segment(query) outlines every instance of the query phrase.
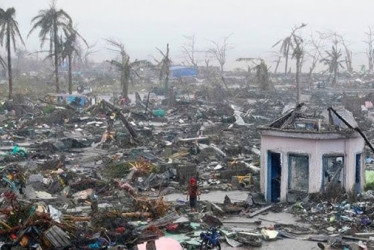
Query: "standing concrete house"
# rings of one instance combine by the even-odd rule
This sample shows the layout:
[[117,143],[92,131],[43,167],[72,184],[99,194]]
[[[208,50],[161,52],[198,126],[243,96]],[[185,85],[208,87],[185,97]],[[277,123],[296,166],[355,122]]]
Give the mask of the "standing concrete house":
[[285,201],[296,194],[302,194],[323,192],[330,184],[339,184],[347,191],[353,190],[358,191],[362,190],[364,183],[364,173],[363,154],[366,138],[359,129],[351,113],[344,109],[336,109],[330,108],[318,114],[308,115],[301,111],[303,105],[299,105],[294,109],[290,111],[272,123],[258,128],[261,138],[261,190],[265,195],[265,199],[272,202]]

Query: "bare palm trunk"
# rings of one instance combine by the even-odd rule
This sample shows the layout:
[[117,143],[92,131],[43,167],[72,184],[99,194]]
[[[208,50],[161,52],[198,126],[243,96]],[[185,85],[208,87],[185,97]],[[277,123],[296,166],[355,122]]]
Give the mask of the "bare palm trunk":
[[69,84],[68,88],[69,94],[72,94],[72,56],[70,53],[68,56],[68,82],[69,80],[68,86]]
[[316,66],[316,63],[318,62],[314,61],[313,60],[311,67],[309,69],[308,77],[309,85],[309,89],[311,89],[313,84],[313,72]]
[[308,85],[309,89],[311,89],[313,84],[313,80],[312,73],[313,75],[313,70],[310,68],[308,75],[308,79],[309,87]]
[[297,96],[297,104],[300,104],[300,75],[299,77],[300,71],[300,58],[298,55],[296,58],[296,80]]
[[130,82],[130,76],[131,72],[130,65],[130,58],[124,54],[122,56],[122,66],[123,68],[121,70],[121,86],[122,88],[121,93],[122,97],[125,97],[128,102],[130,101],[128,95],[128,90]]
[[166,94],[166,92],[169,88],[169,77],[170,71],[171,70],[167,69],[165,75],[166,73],[164,85],[165,92]]
[[125,100],[129,102],[128,91],[128,89],[130,81],[129,77],[125,76],[124,75],[124,79],[122,93],[122,97],[124,97],[127,99]]
[[287,75],[288,71],[288,61],[289,51],[289,47],[287,47],[286,55],[285,60],[285,75]]
[[335,68],[333,77],[332,82],[332,87],[336,87],[337,79],[337,68],[336,70]]
[[13,85],[12,73],[11,56],[11,45],[10,32],[10,28],[8,23],[7,28],[7,52],[8,70],[9,88],[8,98],[11,99],[12,99]]
[[55,73],[56,89],[56,93],[58,93],[60,92],[59,79],[58,62],[59,50],[58,52],[59,47],[58,42],[57,25],[57,21],[55,18],[53,22],[54,34],[54,55]]
[[229,89],[225,79],[223,75],[223,73],[221,73],[221,79],[224,86],[227,92],[229,92]]
[[167,62],[165,73],[166,77],[165,75],[165,78],[164,86],[165,96],[169,88],[169,80],[170,68],[169,51],[169,44],[167,44],[166,56]]
[[276,74],[281,60],[281,56],[278,57],[278,58],[274,72],[274,74]]

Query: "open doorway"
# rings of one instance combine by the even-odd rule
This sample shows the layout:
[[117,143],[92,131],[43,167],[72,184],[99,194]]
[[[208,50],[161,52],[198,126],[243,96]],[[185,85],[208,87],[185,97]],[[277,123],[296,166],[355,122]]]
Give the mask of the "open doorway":
[[269,200],[272,202],[276,202],[280,201],[281,181],[281,155],[282,154],[269,151],[268,152],[268,184],[267,200]]
[[356,158],[355,175],[355,191],[356,193],[360,193],[361,191],[361,159],[362,154],[356,154]]

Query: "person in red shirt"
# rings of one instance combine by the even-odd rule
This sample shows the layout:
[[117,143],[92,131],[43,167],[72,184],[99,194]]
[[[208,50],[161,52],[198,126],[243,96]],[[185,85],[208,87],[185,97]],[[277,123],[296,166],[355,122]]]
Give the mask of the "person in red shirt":
[[191,178],[187,189],[187,200],[189,200],[190,204],[191,211],[194,212],[196,211],[196,204],[197,198],[201,197],[200,196],[200,192],[195,178]]

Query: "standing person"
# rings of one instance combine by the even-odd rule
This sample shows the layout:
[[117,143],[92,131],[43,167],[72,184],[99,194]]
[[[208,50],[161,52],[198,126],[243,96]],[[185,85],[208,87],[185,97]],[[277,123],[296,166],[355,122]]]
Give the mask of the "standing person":
[[195,178],[191,178],[188,186],[187,193],[187,201],[189,198],[190,203],[190,207],[192,212],[195,212],[196,210],[196,201],[198,197],[199,199],[200,193],[200,192]]
[[128,100],[124,97],[123,96],[120,100],[120,107],[124,107],[126,105],[127,101]]

